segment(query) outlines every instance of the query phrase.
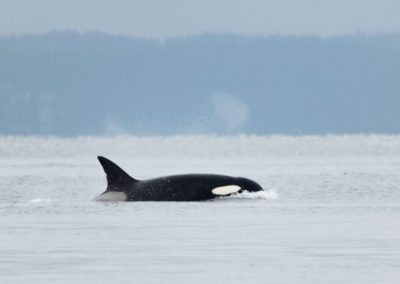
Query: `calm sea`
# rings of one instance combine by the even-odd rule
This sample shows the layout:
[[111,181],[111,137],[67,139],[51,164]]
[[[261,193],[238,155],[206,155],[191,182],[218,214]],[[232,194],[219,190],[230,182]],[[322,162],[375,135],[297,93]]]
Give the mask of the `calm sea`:
[[[204,136],[140,137],[124,136],[112,138],[81,137],[77,138],[33,137],[0,137],[0,283],[249,283],[400,283],[400,136],[366,135],[344,136],[304,136],[300,137],[280,136]],[[106,189],[105,175],[96,159],[96,155],[103,155],[113,160],[134,177],[140,179],[180,173],[214,173],[249,177],[259,182],[266,189],[264,193],[246,194],[204,202],[162,202],[98,203],[91,200]]]

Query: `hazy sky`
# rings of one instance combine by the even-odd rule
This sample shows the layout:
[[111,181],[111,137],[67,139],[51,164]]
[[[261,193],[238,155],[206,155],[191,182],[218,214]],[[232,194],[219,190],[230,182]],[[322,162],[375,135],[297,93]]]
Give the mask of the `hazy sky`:
[[241,0],[84,0],[0,0],[0,35],[36,33],[43,33],[55,30],[69,30],[82,32],[91,31],[98,31],[116,34],[161,38],[172,36],[190,35],[207,32],[224,32],[246,34],[300,34],[328,36],[358,33],[387,33],[400,32],[400,0]]

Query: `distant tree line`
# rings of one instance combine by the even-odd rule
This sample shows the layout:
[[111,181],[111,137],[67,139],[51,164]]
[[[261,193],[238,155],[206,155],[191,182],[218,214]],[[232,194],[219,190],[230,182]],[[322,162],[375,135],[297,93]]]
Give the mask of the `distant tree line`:
[[77,135],[140,134],[250,133],[255,134],[315,134],[338,133],[400,133],[400,35],[358,36],[339,37],[322,39],[317,37],[255,37],[232,35],[205,35],[159,41],[99,34],[52,33],[40,36],[0,37],[0,134],[73,136]]

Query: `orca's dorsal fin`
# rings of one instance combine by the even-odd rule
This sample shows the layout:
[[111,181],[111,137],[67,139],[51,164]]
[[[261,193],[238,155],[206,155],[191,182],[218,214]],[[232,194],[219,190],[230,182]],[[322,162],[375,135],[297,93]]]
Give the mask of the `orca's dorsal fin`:
[[128,184],[130,184],[136,182],[137,180],[133,178],[129,175],[117,165],[113,162],[106,158],[98,155],[98,159],[103,168],[103,169],[106,174],[108,184],[107,191],[120,191],[124,189],[122,188]]

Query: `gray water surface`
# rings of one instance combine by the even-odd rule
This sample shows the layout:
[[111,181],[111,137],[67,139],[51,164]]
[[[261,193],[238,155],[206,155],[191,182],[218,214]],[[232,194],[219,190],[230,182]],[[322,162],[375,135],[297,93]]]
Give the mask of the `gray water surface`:
[[[224,147],[218,137],[203,138],[201,152],[197,146],[189,147],[191,138],[181,141],[160,140],[144,143],[140,140],[131,140],[129,147],[139,148],[142,153],[125,155],[123,140],[113,139],[109,141],[93,138],[96,143],[86,151],[82,151],[82,140],[39,139],[32,144],[31,138],[16,138],[11,148],[9,138],[0,139],[0,283],[398,283],[400,276],[400,153],[399,138],[365,137],[364,149],[348,153],[348,148],[357,149],[359,137],[347,137],[348,142],[336,137],[317,138],[311,146],[304,146],[302,138],[290,138],[276,146],[273,138],[262,139],[241,137],[227,146],[228,150],[219,156],[215,154],[215,147]],[[266,190],[265,194],[247,194],[205,202],[164,202],[98,203],[90,200],[105,190],[106,184],[104,173],[95,158],[96,154],[106,153],[136,178],[145,178],[174,173],[195,172],[208,172],[246,176],[257,180]],[[277,155],[267,155],[267,149],[272,146],[279,150]],[[166,143],[170,143],[168,155],[161,155]],[[114,152],[109,149],[109,143],[120,145]],[[149,149],[159,151],[157,155],[151,155]],[[17,151],[15,147],[20,147],[27,152]],[[174,148],[175,143],[182,143]]]

